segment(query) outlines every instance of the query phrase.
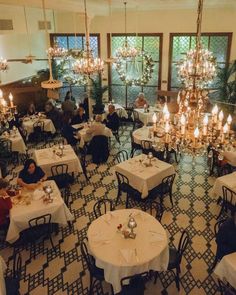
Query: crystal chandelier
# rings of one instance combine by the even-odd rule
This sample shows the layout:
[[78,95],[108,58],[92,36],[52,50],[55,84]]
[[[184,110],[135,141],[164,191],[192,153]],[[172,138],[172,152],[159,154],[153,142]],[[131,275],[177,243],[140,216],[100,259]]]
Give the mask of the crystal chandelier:
[[0,71],[6,71],[8,68],[7,60],[2,58],[1,56],[0,61]]
[[75,63],[73,67],[73,69],[74,73],[89,76],[102,73],[104,69],[104,61],[99,58],[94,58],[92,51],[90,47],[90,43],[88,27],[88,22],[87,9],[86,0],[84,0],[85,18],[85,27],[86,43],[86,47],[82,54],[82,58],[78,59]]
[[139,52],[136,48],[129,45],[127,38],[127,12],[126,8],[127,2],[124,2],[125,10],[125,41],[122,47],[118,48],[115,53],[115,55],[117,58],[128,59],[133,59],[137,56]]
[[56,41],[54,41],[54,45],[53,47],[49,47],[47,51],[46,51],[48,55],[49,55],[53,58],[57,58],[64,57],[67,53],[68,52],[65,48],[59,47],[58,42]]
[[196,45],[195,49],[191,49],[186,55],[186,57],[177,64],[178,70],[178,74],[183,84],[186,88],[193,89],[202,89],[208,86],[211,81],[215,78],[216,74],[216,60],[211,52],[206,49],[203,49],[201,43],[201,28],[202,18],[203,4],[203,0],[199,0],[198,6],[197,29]]

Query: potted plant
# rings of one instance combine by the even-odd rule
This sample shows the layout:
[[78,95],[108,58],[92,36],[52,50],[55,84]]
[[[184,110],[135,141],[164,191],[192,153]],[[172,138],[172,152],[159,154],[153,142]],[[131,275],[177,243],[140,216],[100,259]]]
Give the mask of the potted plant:
[[109,86],[102,86],[101,76],[97,76],[99,77],[95,79],[90,78],[92,82],[91,94],[91,98],[95,101],[95,104],[93,106],[93,113],[96,114],[100,114],[104,113],[104,109],[105,105],[103,103],[103,94],[108,90]]

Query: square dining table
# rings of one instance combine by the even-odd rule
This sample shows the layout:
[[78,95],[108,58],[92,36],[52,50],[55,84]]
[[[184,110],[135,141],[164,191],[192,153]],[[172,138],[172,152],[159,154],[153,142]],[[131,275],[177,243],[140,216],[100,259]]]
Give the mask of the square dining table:
[[[212,191],[213,196],[218,197],[223,197],[223,192],[222,187],[225,186],[227,187],[236,193],[236,180],[235,182],[236,176],[236,172],[234,172],[229,174],[217,178],[214,184]],[[236,204],[236,199],[235,202]]]
[[149,191],[160,184],[161,184],[163,178],[164,178],[175,173],[175,170],[173,165],[157,159],[156,157],[151,160],[152,166],[147,166],[149,160],[145,154],[140,155],[136,156],[125,161],[115,165],[115,171],[116,171],[124,175],[129,179],[129,183],[132,187],[136,189],[141,193],[141,197],[144,198],[148,197]]

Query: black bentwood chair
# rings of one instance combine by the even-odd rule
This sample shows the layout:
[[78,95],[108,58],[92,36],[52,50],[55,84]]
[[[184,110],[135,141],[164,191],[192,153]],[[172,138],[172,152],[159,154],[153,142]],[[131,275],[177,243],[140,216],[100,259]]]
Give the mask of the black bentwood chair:
[[145,287],[145,282],[147,281],[148,277],[148,272],[142,272],[144,273],[137,274],[135,275],[122,278],[121,283],[122,291],[118,294],[121,295],[144,295]]
[[129,159],[128,152],[126,150],[122,150],[118,152],[115,157],[115,161],[117,161],[119,163],[123,162]]
[[22,260],[21,256],[19,252],[14,252],[13,259],[13,268],[11,274],[6,276],[5,277],[6,294],[9,295],[18,295],[20,294],[19,290],[20,288],[21,272],[22,264]]
[[107,212],[109,211],[113,211],[114,209],[112,200],[108,199],[100,199],[102,200],[98,200],[94,205],[93,210],[96,218],[100,217],[101,216]]

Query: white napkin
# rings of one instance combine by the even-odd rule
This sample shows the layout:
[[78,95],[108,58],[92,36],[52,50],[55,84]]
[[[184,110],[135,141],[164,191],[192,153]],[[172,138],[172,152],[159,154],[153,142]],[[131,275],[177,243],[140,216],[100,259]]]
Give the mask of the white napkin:
[[120,252],[122,256],[125,260],[127,263],[131,262],[132,258],[133,260],[134,254],[134,250],[132,249],[120,249]]
[[152,243],[164,241],[164,236],[162,234],[155,232],[150,232],[150,236],[149,239],[150,243]]
[[36,189],[33,193],[33,198],[34,200],[38,200],[42,198],[45,194],[46,193],[42,190]]

